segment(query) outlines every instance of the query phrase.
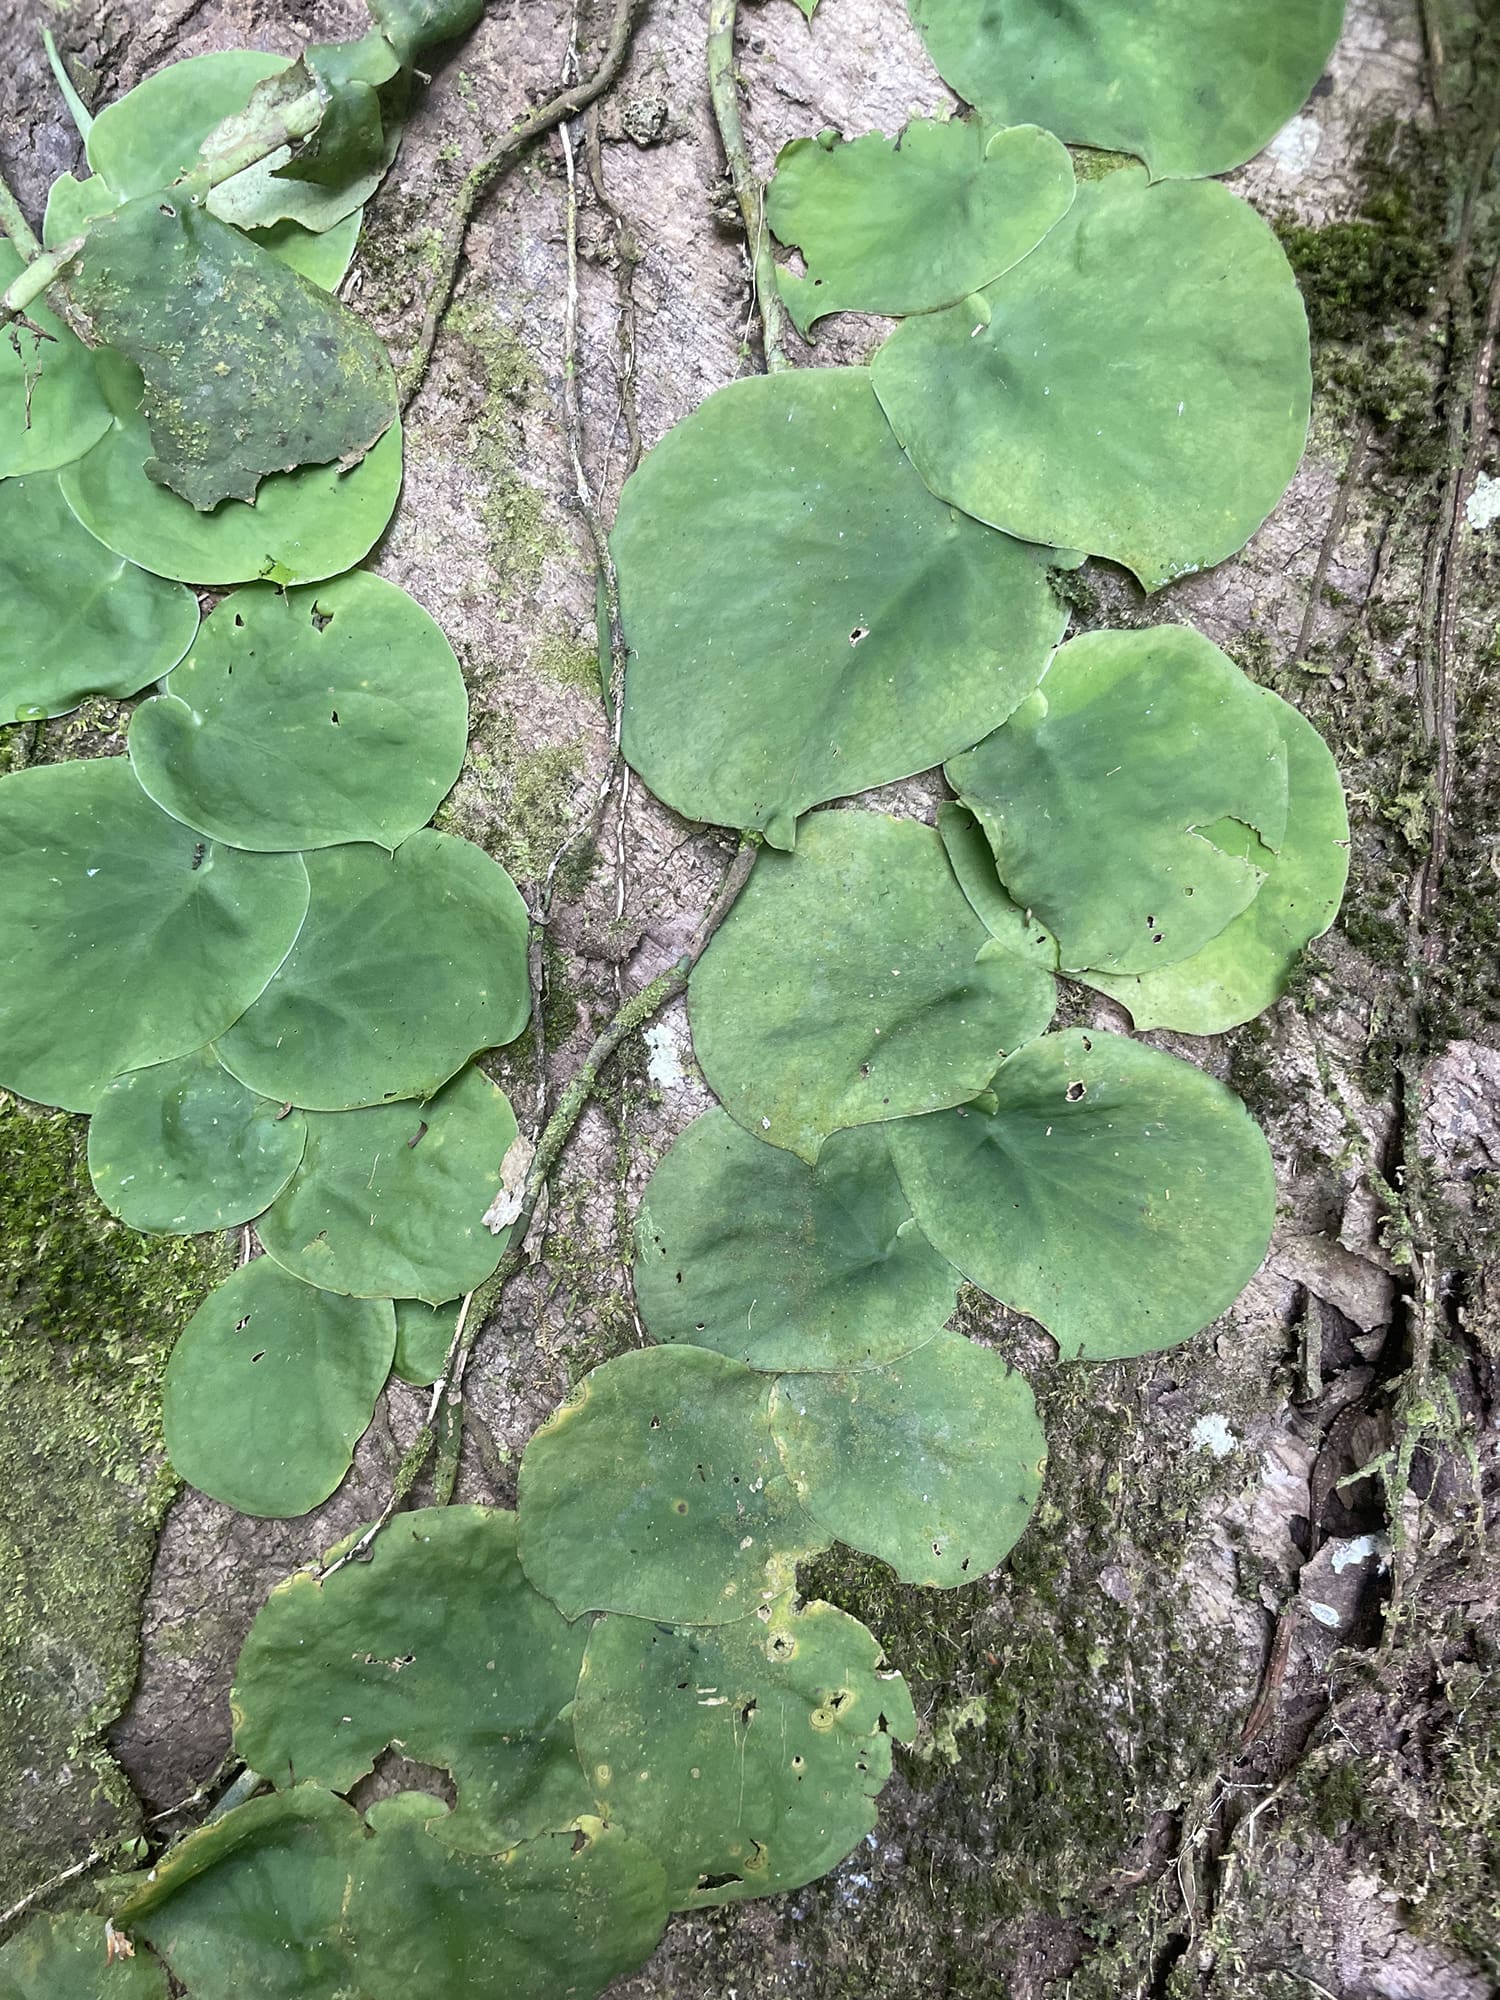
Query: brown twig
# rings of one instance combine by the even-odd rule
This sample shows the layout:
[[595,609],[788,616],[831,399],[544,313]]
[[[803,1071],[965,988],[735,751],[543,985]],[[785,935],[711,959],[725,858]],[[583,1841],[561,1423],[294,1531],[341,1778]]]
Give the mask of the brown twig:
[[1305,609],[1289,665],[1297,666],[1304,661],[1313,638],[1330,566],[1346,521],[1351,498],[1363,467],[1371,430],[1369,418],[1362,418],[1356,429],[1345,472],[1340,484],[1320,547]]

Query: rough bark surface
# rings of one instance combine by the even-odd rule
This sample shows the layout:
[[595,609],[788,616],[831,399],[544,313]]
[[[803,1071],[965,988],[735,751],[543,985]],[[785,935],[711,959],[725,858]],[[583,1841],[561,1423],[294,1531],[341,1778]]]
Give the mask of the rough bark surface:
[[[803,1580],[867,1620],[914,1683],[923,1723],[866,1849],[806,1891],[673,1925],[651,1966],[617,1990],[635,2000],[1171,1996],[1479,2000],[1500,1981],[1500,1574],[1491,1540],[1500,1295],[1490,1267],[1500,1155],[1493,685],[1497,555],[1468,502],[1493,471],[1496,74],[1484,19],[1401,0],[1352,0],[1346,33],[1308,108],[1234,183],[1283,228],[1318,334],[1318,402],[1311,450],[1290,495],[1244,557],[1146,601],[1118,574],[1092,564],[1071,581],[1077,624],[1189,619],[1320,724],[1341,758],[1356,825],[1346,914],[1269,1017],[1212,1043],[1158,1038],[1234,1083],[1271,1135],[1282,1200],[1271,1258],[1230,1316],[1159,1362],[1060,1369],[1037,1330],[973,1298],[963,1322],[1032,1372],[1052,1440],[1044,1504],[1005,1571],[951,1595],[900,1589],[879,1565],[833,1555]],[[160,1818],[212,1779],[229,1747],[228,1681],[239,1642],[269,1587],[382,1504],[423,1399],[393,1390],[343,1492],[307,1519],[262,1524],[183,1491],[167,1511],[148,1394],[174,1330],[228,1248],[135,1254],[92,1205],[67,1123],[8,1111],[17,1217],[0,1249],[0,1452],[23,1591],[0,1713],[0,1795],[25,1801],[0,1843],[1,1900]],[[440,619],[467,670],[474,716],[470,761],[439,823],[478,839],[534,891],[562,837],[586,817],[609,755],[597,680],[592,564],[561,427],[565,265],[561,155],[554,134],[523,153],[479,204],[429,370],[409,412],[405,500],[375,562]],[[646,446],[755,359],[745,251],[709,115],[700,0],[650,0],[620,82],[582,122],[580,381],[591,477],[610,511],[637,429]],[[630,1215],[652,1164],[706,1100],[681,1005],[625,1048],[554,1178],[542,1252],[482,1338],[471,1373],[460,1495],[509,1503],[521,1446],[583,1369],[640,1340],[628,1279]],[[369,221],[347,296],[403,357],[416,343],[463,176],[561,79],[571,16],[557,0],[493,0],[475,35],[441,61]],[[626,991],[670,964],[700,918],[729,849],[632,789],[594,849],[565,871],[547,952],[546,1075],[560,1086]],[[358,28],[355,0],[111,0],[65,14],[9,0],[0,6],[0,158],[31,213],[77,153],[36,40],[48,20],[86,97],[104,99],[170,58],[240,43],[287,50]],[[897,0],[823,0],[814,22],[771,0],[740,22],[746,130],[761,173],[794,135],[886,129],[949,102]],[[124,706],[99,702],[45,735],[0,730],[9,761],[119,747]],[[865,359],[883,329],[843,318],[794,361]],[[524,1046],[495,1065],[524,1114],[539,1084]],[[577,24],[586,72],[607,28],[589,0]],[[943,791],[936,773],[884,800],[920,812]],[[1072,991],[1064,1015],[1121,1026],[1106,1002]],[[43,1298],[27,1278],[46,1247],[67,1273]]]

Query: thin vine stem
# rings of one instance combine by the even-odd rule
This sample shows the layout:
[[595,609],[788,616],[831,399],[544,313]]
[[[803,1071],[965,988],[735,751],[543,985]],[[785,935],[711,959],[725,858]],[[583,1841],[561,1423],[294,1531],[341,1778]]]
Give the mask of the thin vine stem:
[[764,213],[764,189],[750,162],[740,111],[738,80],[735,65],[735,36],[738,0],[709,0],[707,58],[711,100],[730,178],[746,232],[753,290],[762,329],[762,345],[766,373],[780,372],[790,366],[784,350],[786,318],[778,289]]
[[17,251],[28,264],[42,253],[42,246],[4,174],[0,172],[0,226]]

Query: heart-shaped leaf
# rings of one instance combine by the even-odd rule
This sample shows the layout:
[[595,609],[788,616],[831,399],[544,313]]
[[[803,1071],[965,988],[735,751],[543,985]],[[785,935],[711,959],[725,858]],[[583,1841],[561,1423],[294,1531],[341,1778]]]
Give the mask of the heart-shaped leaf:
[[1190,957],[1253,903],[1284,835],[1287,818],[1287,755],[1274,713],[1258,688],[1225,655],[1189,626],[1164,626],[1148,630],[1092,632],[1072,641],[1057,653],[1040,688],[1004,728],[947,767],[946,775],[989,837],[1000,878],[1013,898],[1056,936],[1063,968],[1143,972]]
[[966,1101],[985,1087],[1001,1056],[1044,1030],[1055,1007],[1055,986],[1047,970],[993,944],[955,882],[938,835],[931,827],[860,810],[810,817],[794,856],[763,855],[739,901],[692,976],[690,999],[695,1048],[707,1080],[733,1116],[748,1130],[813,1161],[827,1135],[844,1127],[897,1119]]
[[206,843],[156,808],[136,784],[124,757],[27,768],[0,781],[0,921],[8,942],[0,964],[0,1084],[42,1103],[90,1111],[113,1077],[198,1049],[228,1027],[257,998],[295,940],[309,903],[306,871],[299,855],[252,856]]
[[879,1367],[842,1375],[783,1375],[772,1393],[771,1422],[781,1455],[804,1507],[832,1537],[889,1563],[905,1583],[950,1588],[976,1581],[1001,1562],[1024,1530],[1039,1495],[1047,1448],[1029,1384],[997,1355],[956,1334],[944,1333],[917,1351]]
[[530,1015],[526,907],[508,875],[473,844],[425,830],[414,834],[391,855],[365,844],[311,851],[305,861],[313,889],[306,921],[290,954],[253,1008],[220,1041],[224,1065],[259,1093],[315,1110],[345,1110],[407,1097],[430,1097],[477,1052],[510,1042]]
[[129,697],[176,665],[191,643],[198,624],[198,605],[191,592],[140,570],[106,548],[84,529],[67,505],[55,474],[39,474],[0,482],[0,722],[65,714],[90,694]]
[[661,1858],[675,1907],[702,1907],[791,1889],[822,1874],[853,1849],[875,1823],[874,1801],[890,1772],[893,1741],[911,1741],[916,1720],[904,1680],[885,1668],[878,1641],[856,1620],[824,1602],[798,1603],[788,1594],[766,1608],[766,1614],[715,1627],[677,1627],[614,1615],[599,1619],[590,1638],[574,1716],[579,1756],[607,1812]]
[[346,1298],[303,1284],[266,1256],[238,1269],[215,1290],[186,1326],[170,1358],[163,1383],[163,1428],[174,1469],[190,1484],[244,1513],[277,1519],[299,1515],[322,1503],[342,1481],[390,1369],[396,1337],[391,1301]]
[[958,1276],[921,1235],[899,1184],[882,1128],[856,1129],[831,1136],[813,1167],[749,1134],[717,1108],[687,1128],[655,1171],[644,1196],[636,1226],[635,1290],[643,1317],[655,1340],[713,1348],[760,1370],[840,1370],[870,1366],[917,1347],[937,1333],[955,1308]]
[[442,1825],[445,1844],[491,1852],[543,1832],[567,1827],[593,1806],[574,1751],[571,1713],[590,1621],[569,1622],[527,1582],[515,1557],[515,1515],[504,1510],[452,1505],[403,1513],[375,1540],[368,1558],[327,1575],[297,1574],[273,1592],[258,1615],[239,1658],[232,1695],[236,1748],[250,1766],[279,1783],[294,1775],[347,1793],[394,1741],[406,1757],[447,1768],[459,1790],[459,1807]]
[[1072,208],[1030,256],[974,297],[944,313],[906,321],[875,356],[873,382],[892,425],[931,490],[978,518],[1028,541],[1089,551],[1127,565],[1149,591],[1184,573],[1209,567],[1244,546],[1280,499],[1301,460],[1309,418],[1311,383],[1306,317],[1290,267],[1275,235],[1255,210],[1216,183],[1149,183],[1132,167],[1081,186]]
[[[89,451],[110,429],[111,413],[94,353],[38,299],[27,310],[27,324],[13,322],[0,330],[0,479],[62,467]],[[0,291],[8,287],[21,272],[25,263],[8,240],[0,237]]]
[[391,848],[427,822],[457,778],[467,741],[467,697],[458,663],[439,627],[406,592],[365,572],[291,593],[258,584],[232,594],[214,610],[162,696],[143,704],[130,721],[131,763],[142,786],[165,810],[209,836],[243,848],[270,851],[369,841]]
[[94,1189],[106,1206],[130,1226],[149,1233],[194,1234],[243,1223],[262,1213],[279,1194],[302,1160],[307,1126],[302,1115],[253,1093],[221,1067],[211,1047],[115,1078],[101,1094],[88,1130],[88,1165]]
[[427,1103],[405,1102],[345,1112],[308,1114],[306,1156],[289,1184],[257,1226],[266,1253],[307,1283],[354,1296],[423,1299],[436,1306],[483,1283],[499,1261],[505,1238],[492,1234],[482,1220],[501,1187],[501,1164],[518,1131],[508,1099],[479,1070],[468,1067]]
[[[613,539],[629,660],[623,729],[624,754],[657,796],[687,817],[764,831],[772,846],[791,848],[797,816],[813,804],[912,774],[967,746],[999,724],[1036,683],[1066,620],[1033,554],[934,501],[898,450],[861,369],[827,369],[744,379],[716,392],[657,446],[625,486]],[[712,578],[712,589],[684,588],[691,578]]]
[[950,305],[986,285],[1030,252],[1073,202],[1075,173],[1065,148],[1051,133],[1028,124],[1000,131],[977,120],[913,119],[894,142],[875,132],[845,144],[830,134],[795,140],[781,150],[766,196],[766,222],[781,242],[801,248],[807,275],[778,270],[778,289],[803,335],[828,313],[848,311],[901,315]]
[[1211,0],[1094,0],[1085,9],[1059,5],[1057,0],[911,0],[911,15],[942,78],[963,98],[1000,123],[1035,120],[1071,143],[1139,155],[1157,178],[1222,174],[1248,160],[1297,112],[1317,82],[1340,31],[1344,0],[1238,0],[1230,7]]
[[1064,1358],[1113,1359],[1153,1352],[1188,1338],[1230,1305],[1264,1258],[1274,1218],[1275,1178],[1266,1140],[1237,1097],[1196,1067],[1119,1035],[1072,1029],[1032,1041],[1001,1066],[992,1083],[994,1109],[978,1104],[903,1123],[891,1131],[891,1146],[905,1190],[926,1233],[966,1276],[1002,1302],[1038,1320],[1056,1338]]
[[781,1466],[768,1425],[770,1380],[722,1354],[670,1345],[631,1352],[592,1371],[526,1447],[519,1477],[520,1556],[530,1580],[570,1618],[588,1610],[614,1610],[675,1623],[714,1624],[745,1617],[789,1587],[797,1560],[827,1544],[802,1512]]

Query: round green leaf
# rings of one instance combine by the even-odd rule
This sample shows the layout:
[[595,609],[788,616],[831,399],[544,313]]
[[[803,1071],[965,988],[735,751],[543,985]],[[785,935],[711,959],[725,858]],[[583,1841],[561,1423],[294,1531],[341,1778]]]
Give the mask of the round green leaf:
[[41,474],[0,482],[0,723],[65,714],[91,693],[128,698],[175,666],[191,643],[198,624],[198,604],[190,591],[144,572],[107,549],[82,527],[66,503],[55,475]]
[[406,1793],[370,1809],[371,1833],[356,1861],[348,1921],[357,1945],[360,1991],[376,2000],[577,2000],[591,2000],[607,1983],[641,1964],[656,1946],[668,1914],[663,1868],[646,1846],[593,1818],[582,1819],[577,1830],[545,1834],[503,1854],[479,1855],[453,1851],[439,1801]]
[[950,1588],[974,1582],[999,1564],[1023,1532],[1040,1492],[1047,1447],[1029,1384],[997,1355],[956,1334],[944,1333],[919,1350],[884,1366],[844,1375],[811,1374],[782,1376],[772,1392],[772,1426],[784,1462],[805,1509],[837,1540],[889,1563],[905,1583]]
[[32,1099],[72,1110],[91,1110],[112,1077],[197,1049],[224,1030],[257,996],[291,947],[308,905],[307,873],[299,856],[251,856],[207,844],[156,808],[139,789],[124,757],[32,767],[0,780],[0,925],[8,938],[0,973],[0,1083]]
[[305,860],[313,891],[306,921],[293,949],[260,999],[220,1042],[224,1065],[259,1093],[315,1110],[346,1110],[399,1098],[431,1096],[477,1052],[512,1041],[530,1012],[526,907],[508,875],[479,849],[460,839],[425,831],[412,835],[391,855],[366,844],[312,851]]
[[848,1126],[893,1120],[967,1101],[987,1084],[1002,1054],[1044,1030],[1055,1008],[1055,985],[1046,970],[994,945],[958,888],[933,828],[864,811],[837,811],[809,818],[794,856],[763,855],[739,901],[692,976],[690,1002],[696,1053],[711,1087],[740,1124],[772,1143],[813,1161],[828,1134]]
[[254,1094],[222,1068],[211,1047],[115,1078],[101,1094],[88,1130],[88,1165],[94,1189],[109,1210],[135,1229],[150,1233],[195,1234],[246,1222],[266,1209],[286,1184],[302,1159],[306,1135],[304,1116]]
[[1252,905],[1193,956],[1173,966],[1135,976],[1089,975],[1086,982],[1126,1005],[1138,1030],[1166,1027],[1197,1035],[1217,1034],[1253,1018],[1280,997],[1304,948],[1333,924],[1350,867],[1347,808],[1336,765],[1317,730],[1270,690],[1259,691],[1269,707],[1287,752],[1289,816],[1280,848],[1274,855],[1254,841],[1247,829],[1239,829],[1241,843],[1267,875]]
[[[49,338],[41,338],[25,324],[7,329],[0,341],[0,478],[62,467],[89,451],[110,430],[111,414],[93,352],[38,298],[27,310],[27,318]],[[24,268],[24,261],[7,239],[0,238],[0,292],[9,286]]]
[[1219,175],[1249,160],[1297,112],[1317,82],[1340,31],[1344,0],[1237,0],[1233,7],[1200,0],[1095,0],[1086,8],[1060,6],[1057,0],[911,0],[911,15],[942,78],[965,100],[999,123],[1037,121],[1070,143],[1135,154],[1146,161],[1154,178]]
[[939,804],[935,818],[949,863],[968,902],[993,939],[1017,955],[1051,972],[1057,970],[1057,943],[1050,933],[1012,902],[998,879],[992,850],[976,817],[965,805],[950,801]]
[[1311,383],[1306,313],[1277,237],[1253,209],[1216,183],[1149,183],[1132,167],[1080,187],[1072,209],[1032,254],[993,284],[945,313],[905,322],[875,356],[873,382],[895,432],[931,490],[980,519],[1029,541],[1090,551],[1128,566],[1151,591],[1183,573],[1209,567],[1243,547],[1276,505],[1300,463],[1309,419]]
[[65,468],[63,491],[83,526],[111,549],[156,574],[195,584],[226,584],[264,578],[283,585],[322,580],[352,567],[367,555],[394,512],[401,481],[402,442],[399,422],[346,474],[335,465],[309,466],[263,479],[253,504],[229,498],[207,515],[147,476],[144,467],[153,447],[141,406],[141,373],[118,355],[100,352],[99,375],[114,421],[87,455]]
[[[826,369],[744,379],[718,391],[664,438],[624,487],[614,538],[624,631],[631,650],[623,726],[625,756],[659,798],[687,817],[764,830],[772,846],[791,848],[797,816],[811,805],[924,770],[998,726],[1037,682],[1066,617],[1033,555],[933,500],[895,445],[862,369]],[[684,589],[691,578],[712,578],[712,589]]]
[[539,1833],[569,1826],[593,1805],[575,1754],[570,1714],[589,1628],[588,1620],[570,1624],[527,1581],[515,1557],[515,1515],[491,1508],[450,1506],[402,1513],[375,1542],[368,1560],[347,1565],[326,1578],[297,1574],[273,1592],[255,1621],[239,1659],[232,1696],[236,1748],[250,1766],[278,1782],[290,1775],[347,1793],[392,1742],[408,1757],[447,1768],[459,1789],[459,1808],[442,1824],[445,1843],[488,1853]]
[[1264,1259],[1274,1218],[1275,1180],[1266,1140],[1237,1097],[1191,1064],[1118,1035],[1072,1029],[1031,1042],[1002,1065],[993,1081],[994,1110],[978,1105],[901,1123],[890,1138],[905,1191],[925,1232],[967,1277],[1005,1304],[1038,1320],[1056,1338],[1064,1358],[1114,1359],[1153,1352],[1188,1338],[1230,1305]]
[[688,1127],[656,1169],[644,1196],[636,1226],[635,1290],[643,1318],[655,1339],[714,1349],[760,1370],[840,1370],[870,1366],[917,1347],[937,1333],[955,1308],[958,1275],[921,1235],[897,1179],[883,1129],[856,1129],[831,1136],[813,1167],[743,1131],[724,1111],[715,1108]]
[[236,1271],[215,1290],[186,1326],[171,1355],[163,1383],[163,1425],[168,1453],[177,1472],[197,1489],[247,1514],[281,1519],[305,1513],[328,1497],[342,1481],[389,1371],[394,1350],[394,1315],[390,1300],[352,1300],[303,1284],[269,1258],[260,1258]]
[[606,1812],[656,1853],[665,1867],[673,1906],[694,1908],[792,1889],[824,1873],[852,1850],[876,1822],[874,1800],[891,1771],[892,1741],[911,1741],[916,1718],[904,1680],[885,1668],[877,1640],[859,1622],[824,1602],[801,1604],[787,1594],[760,1615],[715,1628],[670,1626],[624,1617],[602,1617],[591,1634],[574,1714],[579,1756]]
[[409,1101],[345,1112],[308,1114],[306,1154],[290,1183],[257,1225],[266,1253],[304,1282],[343,1294],[380,1298],[415,1297],[437,1305],[481,1285],[499,1262],[504,1240],[486,1228],[483,1217],[501,1190],[501,1163],[518,1130],[508,1098],[477,1068],[468,1068],[424,1105]]
[[766,223],[782,242],[802,249],[807,275],[778,270],[778,288],[804,336],[819,317],[845,311],[901,315],[949,305],[981,288],[1028,254],[1071,205],[1076,185],[1067,149],[1050,133],[1029,124],[999,131],[976,120],[913,119],[894,142],[875,132],[846,144],[830,135],[795,140],[782,149],[766,197]]
[[391,848],[428,821],[458,776],[467,740],[467,696],[458,662],[437,624],[405,591],[366,572],[289,593],[261,583],[233,593],[213,611],[163,695],[143,704],[131,719],[130,760],[141,784],[163,809],[216,840],[254,850],[304,849],[366,840]]
[[520,1558],[532,1582],[570,1618],[589,1610],[613,1610],[672,1622],[715,1624],[744,1617],[789,1587],[797,1560],[828,1544],[800,1510],[778,1459],[768,1423],[769,1379],[722,1355],[687,1346],[635,1350],[592,1371],[525,1448],[519,1475]]
[[393,1371],[402,1380],[414,1386],[431,1386],[443,1372],[455,1333],[462,1300],[456,1299],[434,1306],[422,1300],[395,1300],[396,1342]]
[[131,1958],[110,1960],[105,1919],[94,1916],[59,1915],[35,1917],[0,1949],[0,1995],[5,2000],[168,2000],[167,1976],[159,1963],[142,1952]]
[[117,1926],[147,1940],[164,1956],[193,2000],[345,2000],[362,1991],[342,1922],[352,1870],[365,1836],[360,1816],[334,1796],[311,1785],[250,1801],[188,1836],[164,1856],[117,1915]]
[[1073,640],[1056,655],[1039,690],[1004,728],[946,767],[947,778],[984,828],[1009,895],[1054,933],[1063,968],[1140,972],[1189,958],[1253,903],[1286,830],[1288,757],[1273,712],[1258,689],[1225,655],[1189,626],[1164,626],[1144,631],[1098,631]]

